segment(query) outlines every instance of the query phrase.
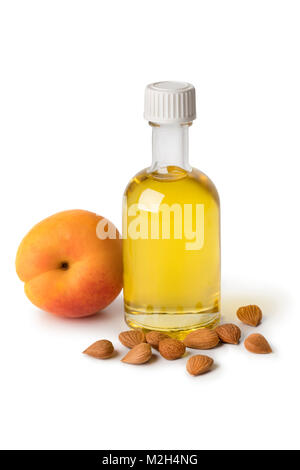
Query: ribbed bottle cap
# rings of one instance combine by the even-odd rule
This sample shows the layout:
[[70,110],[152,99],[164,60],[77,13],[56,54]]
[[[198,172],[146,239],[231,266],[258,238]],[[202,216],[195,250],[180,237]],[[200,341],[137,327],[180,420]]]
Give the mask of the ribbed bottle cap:
[[164,81],[147,85],[145,92],[145,101],[144,116],[146,120],[156,123],[183,123],[193,121],[196,117],[196,112],[195,89],[193,85],[185,82]]

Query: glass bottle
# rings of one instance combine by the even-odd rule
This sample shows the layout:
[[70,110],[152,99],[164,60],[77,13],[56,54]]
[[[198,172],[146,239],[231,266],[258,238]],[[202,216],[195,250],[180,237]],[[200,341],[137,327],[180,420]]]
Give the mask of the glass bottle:
[[159,82],[147,86],[145,94],[145,116],[152,128],[152,166],[138,173],[129,183],[124,193],[123,208],[124,305],[126,322],[130,327],[161,331],[176,337],[182,338],[189,332],[202,327],[213,327],[220,319],[220,255],[219,198],[215,186],[205,174],[190,166],[188,158],[188,136],[189,128],[196,116],[195,105],[195,88],[188,83],[174,82]]

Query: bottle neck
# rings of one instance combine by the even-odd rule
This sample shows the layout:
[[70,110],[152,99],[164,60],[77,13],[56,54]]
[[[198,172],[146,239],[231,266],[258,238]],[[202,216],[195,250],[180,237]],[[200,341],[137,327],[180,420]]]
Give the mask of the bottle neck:
[[188,139],[189,123],[183,125],[177,124],[168,124],[158,125],[150,123],[152,126],[152,165],[149,171],[153,172],[166,173],[169,166],[182,168],[187,171],[191,171],[188,158],[189,158],[189,143]]

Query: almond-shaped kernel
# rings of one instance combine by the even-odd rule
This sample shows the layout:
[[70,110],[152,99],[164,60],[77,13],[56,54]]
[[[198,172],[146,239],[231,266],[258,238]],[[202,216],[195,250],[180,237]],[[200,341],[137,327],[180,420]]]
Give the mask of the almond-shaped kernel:
[[236,344],[238,344],[241,336],[241,332],[240,328],[236,325],[231,323],[221,325],[214,329],[215,330],[220,339],[223,343]]
[[137,345],[141,343],[145,343],[146,341],[144,332],[140,329],[135,329],[137,330],[130,330],[122,332],[119,335],[119,339],[122,344],[126,347],[131,349],[132,348]]
[[181,358],[185,353],[186,348],[184,344],[179,340],[171,338],[167,338],[159,342],[159,346],[158,346],[160,354],[166,359],[169,360],[173,360]]
[[260,308],[256,305],[246,305],[248,306],[243,306],[238,309],[236,313],[236,314],[240,321],[248,325],[252,326],[256,326],[261,322],[262,318],[262,312]]
[[246,349],[251,352],[257,354],[268,354],[272,352],[272,350],[268,342],[264,336],[260,334],[255,333],[250,335],[245,339],[244,344]]
[[158,349],[159,342],[165,339],[169,338],[169,336],[165,334],[158,331],[151,331],[147,333],[146,334],[146,341],[153,347],[157,349]]
[[149,361],[152,356],[152,352],[151,347],[148,343],[140,343],[132,348],[127,354],[123,357],[122,362],[135,365],[143,364]]
[[109,341],[104,339],[102,340],[97,341],[91,345],[85,350],[84,349],[83,353],[98,359],[106,359],[112,357],[114,350],[113,344]]
[[191,357],[190,357],[188,361],[187,360],[186,368],[189,373],[194,376],[196,376],[204,373],[210,370],[214,362],[213,359],[208,356],[204,355],[195,355]]
[[215,347],[219,344],[219,337],[215,330],[203,329],[199,329],[188,334],[184,340],[184,345],[190,348],[203,350],[207,349],[211,349]]

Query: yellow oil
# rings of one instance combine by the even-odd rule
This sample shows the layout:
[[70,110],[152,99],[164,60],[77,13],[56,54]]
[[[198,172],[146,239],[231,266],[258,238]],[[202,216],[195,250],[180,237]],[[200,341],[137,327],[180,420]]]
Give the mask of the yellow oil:
[[[123,233],[124,293],[125,319],[129,327],[163,331],[182,339],[188,332],[203,327],[212,327],[219,321],[220,315],[219,307],[220,301],[220,245],[219,222],[219,198],[215,187],[208,177],[196,169],[188,171],[176,166],[168,166],[161,172],[151,172],[144,170],[137,174],[130,182],[125,191],[123,207]],[[163,218],[167,215],[164,211],[166,207],[170,208],[170,223],[165,223]],[[191,225],[189,233],[184,233],[188,221]]]

